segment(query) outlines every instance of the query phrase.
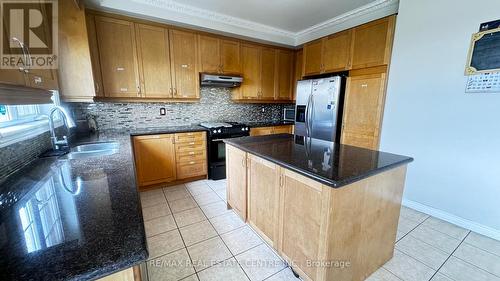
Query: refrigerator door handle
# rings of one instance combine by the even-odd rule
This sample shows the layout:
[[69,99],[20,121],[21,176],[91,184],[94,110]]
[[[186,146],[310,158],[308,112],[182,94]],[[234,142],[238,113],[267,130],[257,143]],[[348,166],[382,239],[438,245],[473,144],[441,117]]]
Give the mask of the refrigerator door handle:
[[308,122],[309,128],[310,126],[309,131],[310,135],[312,136],[314,112],[315,111],[314,106],[314,98],[313,94],[311,94],[310,103],[310,114]]
[[306,137],[308,137],[310,133],[309,130],[309,121],[310,109],[310,105],[312,94],[311,92],[307,100],[305,116],[305,121]]

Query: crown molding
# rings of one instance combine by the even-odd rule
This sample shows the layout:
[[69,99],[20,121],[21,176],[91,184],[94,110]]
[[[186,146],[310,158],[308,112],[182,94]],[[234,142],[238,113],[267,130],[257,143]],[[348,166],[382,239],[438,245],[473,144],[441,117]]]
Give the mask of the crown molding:
[[356,26],[398,12],[399,0],[377,0],[361,7],[296,33],[251,21],[195,7],[190,5],[181,4],[171,0],[90,0],[94,7],[141,17],[174,24],[236,37],[285,46],[295,47],[318,38]]
[[315,25],[309,28],[303,30],[295,34],[295,45],[297,46],[316,39],[347,29],[387,16],[397,13],[399,8],[399,0],[377,0],[370,3],[331,19]]

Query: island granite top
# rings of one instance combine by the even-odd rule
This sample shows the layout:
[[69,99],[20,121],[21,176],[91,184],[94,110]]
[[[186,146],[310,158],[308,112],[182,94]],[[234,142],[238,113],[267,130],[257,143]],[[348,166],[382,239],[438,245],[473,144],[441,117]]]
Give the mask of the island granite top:
[[112,140],[120,143],[119,152],[113,155],[76,160],[55,157],[38,159],[8,178],[0,184],[0,280],[93,280],[133,266],[145,261],[148,255],[140,201],[137,189],[129,133],[101,134],[90,137],[78,138],[78,142],[87,142]]
[[279,165],[334,188],[338,188],[382,172],[413,161],[413,158],[410,157],[372,150],[315,139],[306,140],[303,138],[288,134],[279,134],[277,135],[272,135],[249,137],[244,137],[224,140],[224,142],[247,152]]

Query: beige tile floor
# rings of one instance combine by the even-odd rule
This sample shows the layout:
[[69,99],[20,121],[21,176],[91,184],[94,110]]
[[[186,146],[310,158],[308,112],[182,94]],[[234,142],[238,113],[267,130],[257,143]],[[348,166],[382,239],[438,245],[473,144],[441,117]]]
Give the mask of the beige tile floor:
[[[149,191],[140,193],[150,258],[146,265],[149,281],[187,280],[194,281],[239,280],[293,281],[298,280],[274,251],[247,225],[232,211],[226,209],[226,180],[219,181],[203,180],[182,185]],[[373,281],[500,281],[500,242],[483,236],[403,206],[398,229],[394,257],[366,280]]]

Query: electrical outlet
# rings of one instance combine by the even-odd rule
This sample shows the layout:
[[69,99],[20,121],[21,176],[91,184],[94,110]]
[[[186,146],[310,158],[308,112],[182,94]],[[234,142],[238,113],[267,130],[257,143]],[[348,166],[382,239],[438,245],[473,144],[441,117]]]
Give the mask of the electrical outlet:
[[166,115],[166,109],[164,108],[160,108],[160,115],[162,116]]

